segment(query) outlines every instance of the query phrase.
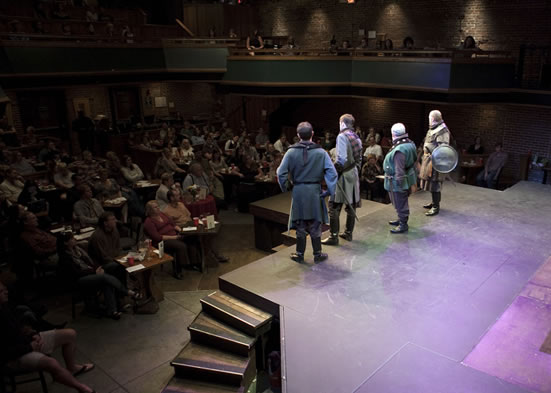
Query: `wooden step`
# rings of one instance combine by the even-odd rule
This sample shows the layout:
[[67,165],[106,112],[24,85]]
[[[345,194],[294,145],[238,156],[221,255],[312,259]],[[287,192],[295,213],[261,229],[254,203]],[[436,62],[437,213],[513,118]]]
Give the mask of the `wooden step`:
[[274,253],[284,250],[288,248],[288,246],[284,244],[282,244],[278,246],[272,248],[271,252]]
[[203,312],[201,312],[188,328],[192,341],[200,343],[224,350],[243,356],[248,356],[255,343],[256,338],[245,334],[235,328],[215,319],[211,316]]
[[256,364],[254,354],[250,358],[234,354],[190,341],[175,359],[171,363],[175,370],[175,375],[178,377],[204,381],[221,384],[225,384],[238,387],[241,386],[247,386],[254,377],[256,372]]
[[257,337],[269,331],[273,317],[272,315],[248,304],[221,291],[216,291],[201,300],[202,309],[207,313],[231,326],[236,328],[253,337]]
[[243,386],[237,387],[233,386],[223,385],[188,379],[173,377],[162,391],[161,393],[243,393],[247,390]]
[[[287,246],[292,246],[296,244],[296,230],[292,229],[284,232],[280,235],[282,236],[283,244]],[[329,236],[330,233],[329,228],[322,227],[322,233],[321,238],[323,239]],[[306,238],[309,238],[308,234]]]

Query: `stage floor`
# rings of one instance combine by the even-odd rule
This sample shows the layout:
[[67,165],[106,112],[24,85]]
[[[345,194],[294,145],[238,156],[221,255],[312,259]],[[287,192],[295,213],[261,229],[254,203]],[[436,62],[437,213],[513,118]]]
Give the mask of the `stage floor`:
[[410,231],[403,235],[391,235],[387,221],[396,217],[391,205],[365,215],[355,229],[353,242],[341,242],[340,247],[324,247],[330,256],[327,262],[313,265],[310,244],[307,250],[307,264],[299,265],[288,258],[291,248],[276,253],[225,275],[221,279],[280,305],[284,383],[288,393],[445,392],[523,392],[527,390],[466,366],[461,363],[512,302],[537,269],[551,254],[551,186],[527,182],[522,182],[503,192],[459,184],[446,184],[443,191],[441,214],[426,218],[422,205],[430,200],[430,193],[420,192],[410,197]]

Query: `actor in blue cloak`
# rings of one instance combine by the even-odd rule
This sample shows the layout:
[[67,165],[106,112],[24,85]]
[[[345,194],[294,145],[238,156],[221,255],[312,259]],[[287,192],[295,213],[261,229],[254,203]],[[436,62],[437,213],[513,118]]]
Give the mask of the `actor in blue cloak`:
[[[321,224],[329,222],[325,197],[335,193],[337,178],[337,172],[328,154],[318,145],[312,142],[313,132],[312,124],[303,121],[297,127],[297,131],[300,141],[289,148],[277,170],[279,184],[283,192],[287,192],[292,184],[292,202],[288,229],[295,228],[297,240],[295,253],[291,254],[291,259],[300,263],[304,262],[304,254],[306,246],[306,235],[310,235],[313,249],[314,259],[316,263],[327,259],[327,254],[322,253],[321,234]],[[321,184],[324,179],[328,190],[322,190]]]

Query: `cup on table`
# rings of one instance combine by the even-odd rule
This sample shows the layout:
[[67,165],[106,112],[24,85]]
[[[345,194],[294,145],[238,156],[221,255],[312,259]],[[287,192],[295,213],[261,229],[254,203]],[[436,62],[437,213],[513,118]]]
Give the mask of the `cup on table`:
[[202,220],[202,221],[204,228],[207,228],[207,219],[205,216]]
[[133,256],[129,256],[127,259],[128,265],[130,266],[134,266],[135,260],[134,262],[134,258]]
[[199,217],[194,217],[193,220],[195,226],[197,227],[199,224]]

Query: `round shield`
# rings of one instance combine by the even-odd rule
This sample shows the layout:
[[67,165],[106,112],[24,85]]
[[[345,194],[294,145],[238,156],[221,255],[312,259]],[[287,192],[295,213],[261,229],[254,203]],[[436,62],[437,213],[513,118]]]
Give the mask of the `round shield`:
[[449,145],[439,145],[432,153],[432,165],[435,170],[441,173],[448,173],[454,170],[458,163],[458,153],[454,148]]

